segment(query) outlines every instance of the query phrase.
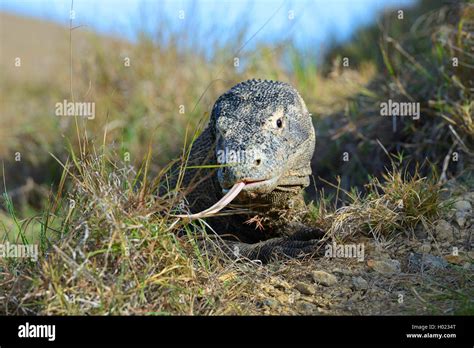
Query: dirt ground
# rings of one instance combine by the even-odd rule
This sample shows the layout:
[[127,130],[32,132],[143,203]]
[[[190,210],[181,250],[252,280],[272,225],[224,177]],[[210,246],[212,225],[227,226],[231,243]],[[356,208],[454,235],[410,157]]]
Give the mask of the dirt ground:
[[241,304],[245,312],[270,315],[393,315],[400,314],[404,315],[437,314],[474,314],[474,294],[473,269],[474,251],[472,250],[474,229],[472,207],[474,203],[474,192],[457,194],[453,202],[453,206],[443,218],[438,220],[432,228],[419,228],[413,233],[401,234],[390,240],[378,241],[368,237],[357,238],[350,242],[363,247],[363,257],[325,257],[300,261],[276,262],[260,269],[262,277],[255,278],[255,290],[252,298],[243,298]]

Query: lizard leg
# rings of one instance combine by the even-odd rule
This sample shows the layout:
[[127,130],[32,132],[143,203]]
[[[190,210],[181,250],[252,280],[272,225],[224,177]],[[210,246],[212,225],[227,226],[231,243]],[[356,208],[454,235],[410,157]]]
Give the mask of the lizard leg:
[[301,241],[320,240],[324,240],[324,239],[326,235],[324,231],[318,228],[311,227],[301,224],[297,224],[299,225],[295,232],[289,236],[290,241],[291,240]]
[[291,230],[291,234],[281,237],[277,237],[251,244],[238,241],[220,239],[213,239],[213,241],[201,241],[201,247],[210,253],[220,250],[233,259],[244,258],[255,260],[259,260],[266,264],[273,259],[292,258],[299,258],[318,253],[319,248],[324,240],[325,233],[321,230],[317,228],[310,227],[300,223],[293,223],[285,226],[286,232]]
[[325,232],[318,228],[309,226],[303,223],[299,222],[290,222],[283,225],[278,228],[278,232],[280,236],[287,236],[291,240],[301,241],[318,240],[323,240],[325,236]]
[[224,251],[229,256],[234,259],[241,258],[247,258],[253,260],[259,260],[265,263],[275,259],[288,258],[301,258],[317,252],[319,241],[317,240],[294,240],[288,237],[278,237],[252,244],[233,241],[221,240],[225,245],[220,244],[220,249]]

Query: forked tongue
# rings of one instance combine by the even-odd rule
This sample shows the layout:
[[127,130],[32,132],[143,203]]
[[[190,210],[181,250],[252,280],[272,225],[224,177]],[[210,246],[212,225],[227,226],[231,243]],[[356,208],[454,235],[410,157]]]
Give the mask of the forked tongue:
[[185,218],[192,220],[203,218],[209,216],[218,212],[228,205],[241,191],[246,184],[243,182],[241,182],[234,184],[234,185],[227,193],[224,197],[223,197],[216,203],[209,208],[198,213],[188,215],[184,214],[178,215],[173,215],[174,217]]

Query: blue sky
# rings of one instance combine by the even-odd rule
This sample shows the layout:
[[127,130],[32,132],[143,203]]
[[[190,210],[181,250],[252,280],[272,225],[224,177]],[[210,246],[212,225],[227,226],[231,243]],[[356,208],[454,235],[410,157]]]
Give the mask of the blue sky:
[[[204,39],[210,30],[224,32],[230,32],[243,17],[248,20],[248,37],[252,36],[268,21],[255,37],[252,42],[278,40],[292,35],[298,45],[323,45],[330,40],[347,40],[359,26],[373,22],[380,11],[387,7],[397,9],[406,7],[415,2],[413,0],[266,0],[153,0],[74,0],[75,16],[74,25],[84,25],[99,32],[121,36],[133,41],[140,30],[151,32],[158,21],[164,17],[168,18],[167,26],[176,31],[188,21],[196,20],[197,25],[191,25],[190,33]],[[0,0],[0,10],[54,21],[62,24],[69,25],[70,0]],[[180,9],[185,11],[185,20],[179,20]],[[291,10],[295,18],[290,19]]]

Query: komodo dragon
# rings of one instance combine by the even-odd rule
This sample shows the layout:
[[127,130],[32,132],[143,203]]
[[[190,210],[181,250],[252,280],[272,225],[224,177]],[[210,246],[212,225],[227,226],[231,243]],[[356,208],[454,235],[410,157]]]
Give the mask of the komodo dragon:
[[[188,158],[187,167],[194,167],[185,171],[182,186],[191,189],[186,197],[191,213],[202,211],[220,200],[233,185],[239,182],[246,183],[242,190],[234,200],[232,206],[240,208],[240,214],[216,216],[205,220],[215,232],[226,239],[227,249],[238,255],[267,262],[277,256],[298,257],[314,252],[317,241],[323,237],[322,230],[306,225],[308,212],[302,193],[309,184],[311,172],[310,162],[315,148],[315,134],[310,115],[303,100],[297,91],[287,83],[253,79],[237,84],[217,99],[214,105],[208,126],[194,142]],[[176,183],[176,168],[170,180],[172,188]],[[217,168],[208,165],[224,164]],[[206,166],[209,168],[194,168],[197,166]]]

